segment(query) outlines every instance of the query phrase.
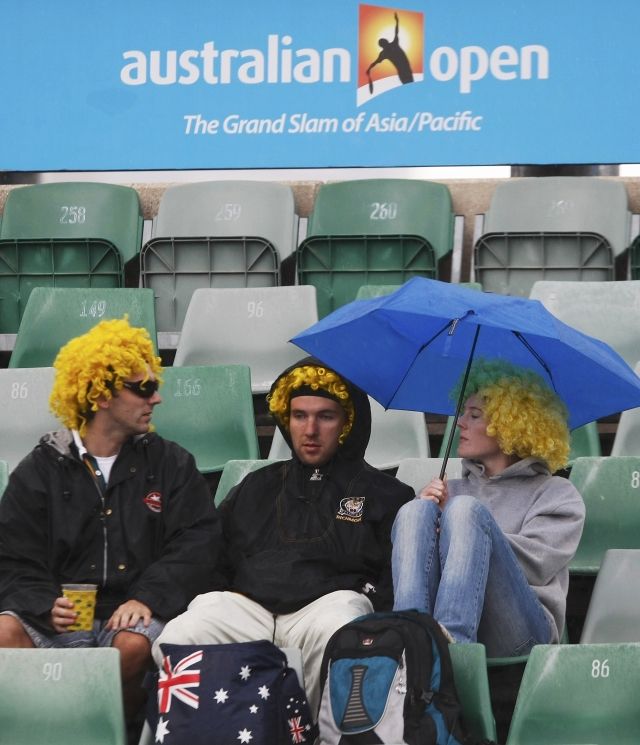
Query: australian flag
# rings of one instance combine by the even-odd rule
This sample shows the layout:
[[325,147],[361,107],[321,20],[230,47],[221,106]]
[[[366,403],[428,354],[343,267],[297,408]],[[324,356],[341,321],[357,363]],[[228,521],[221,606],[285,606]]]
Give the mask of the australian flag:
[[215,645],[184,645],[162,644],[163,664],[155,679],[155,690],[150,693],[147,717],[157,744],[164,745],[296,745],[303,743],[313,744],[318,729],[313,725],[307,700],[294,671],[287,667],[285,654],[268,641]]

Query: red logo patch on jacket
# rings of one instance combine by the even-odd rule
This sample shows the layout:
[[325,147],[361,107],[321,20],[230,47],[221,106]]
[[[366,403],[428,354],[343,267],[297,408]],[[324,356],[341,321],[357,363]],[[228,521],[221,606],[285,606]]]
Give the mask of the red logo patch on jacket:
[[156,513],[160,513],[162,510],[162,496],[160,492],[154,491],[146,495],[143,500],[146,505],[152,512]]

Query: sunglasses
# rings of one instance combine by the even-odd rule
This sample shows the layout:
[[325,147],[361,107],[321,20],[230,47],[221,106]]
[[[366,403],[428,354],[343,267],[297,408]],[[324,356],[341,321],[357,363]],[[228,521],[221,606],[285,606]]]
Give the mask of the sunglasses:
[[156,392],[159,388],[160,384],[158,380],[152,380],[150,379],[145,381],[137,381],[133,382],[129,381],[123,381],[123,387],[130,391],[137,396],[144,399],[150,399]]

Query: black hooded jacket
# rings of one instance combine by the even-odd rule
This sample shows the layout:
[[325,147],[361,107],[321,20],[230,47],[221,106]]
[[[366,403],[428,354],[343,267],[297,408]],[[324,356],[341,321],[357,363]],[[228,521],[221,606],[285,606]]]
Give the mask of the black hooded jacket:
[[113,466],[104,499],[86,466],[80,459],[69,429],[45,435],[38,446],[14,469],[0,504],[0,610],[12,610],[34,625],[51,633],[50,612],[55,599],[61,595],[61,583],[98,583],[97,618],[107,619],[119,604],[133,598],[147,605],[157,617],[168,620],[183,611],[194,596],[211,589],[211,574],[220,545],[220,526],[207,483],[197,470],[193,456],[178,445],[152,433],[131,439],[122,448]]
[[[331,461],[319,469],[323,477],[319,480],[310,479],[317,469],[303,465],[293,452],[293,459],[268,466],[249,474],[231,491],[220,507],[225,548],[225,576],[219,586],[247,595],[275,614],[292,612],[324,595],[337,590],[352,590],[367,593],[377,610],[392,606],[391,555],[390,530],[399,507],[414,497],[410,487],[370,466],[363,458],[371,430],[370,406],[366,395],[354,386],[348,385],[355,412],[352,430]],[[308,357],[287,369],[280,377],[299,365],[321,363]],[[284,437],[291,447],[289,431],[278,423]]]

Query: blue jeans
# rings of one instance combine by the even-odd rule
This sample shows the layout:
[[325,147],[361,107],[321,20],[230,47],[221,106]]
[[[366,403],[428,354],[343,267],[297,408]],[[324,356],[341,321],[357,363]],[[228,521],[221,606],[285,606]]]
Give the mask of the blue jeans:
[[483,642],[489,657],[525,655],[536,643],[549,643],[552,638],[552,623],[531,587],[506,538],[488,510],[476,498],[466,495],[451,497],[442,513],[435,502],[418,498],[404,505],[398,513],[392,529],[393,553],[394,610],[414,608],[433,615],[446,628],[457,642]]

